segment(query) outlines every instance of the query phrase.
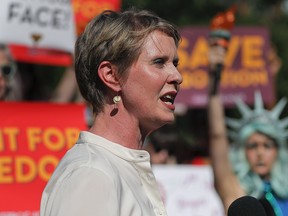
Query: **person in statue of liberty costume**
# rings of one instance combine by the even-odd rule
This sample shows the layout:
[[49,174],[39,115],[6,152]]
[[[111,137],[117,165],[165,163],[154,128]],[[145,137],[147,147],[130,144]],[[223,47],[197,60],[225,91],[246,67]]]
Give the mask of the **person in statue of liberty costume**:
[[[229,127],[228,133],[225,123],[224,109],[218,89],[219,79],[215,83],[215,73],[218,67],[214,66],[218,64],[223,64],[226,50],[212,43],[209,50],[210,70],[210,88],[208,104],[208,111],[210,152],[211,164],[214,175],[215,188],[222,202],[226,212],[233,201],[242,196],[250,195],[259,199],[263,205],[268,215],[284,216],[288,216],[288,146],[286,140],[288,136],[288,118],[281,119],[280,116],[286,104],[286,99],[284,98],[279,101],[271,111],[265,109],[260,92],[255,92],[255,99],[254,110],[240,100],[236,100],[236,104],[242,117],[238,119],[226,118],[226,122]],[[227,137],[229,135],[232,141],[231,146]]]
[[[286,139],[288,135],[288,131],[285,129],[288,124],[287,118],[280,120],[279,117],[287,102],[286,98],[282,98],[271,111],[264,109],[262,98],[260,92],[255,92],[255,107],[253,111],[244,103],[240,99],[237,104],[243,118],[239,120],[226,118],[227,125],[230,126],[231,130],[229,134],[234,142],[232,145],[230,156],[234,170],[241,184],[247,193],[248,194],[258,198],[265,203],[268,201],[275,211],[279,213],[275,215],[288,215],[288,183],[287,179],[288,173],[288,155]],[[263,146],[264,150],[260,146],[258,139],[265,141]],[[281,209],[286,209],[286,214],[280,213],[282,204],[284,205]],[[267,151],[266,154],[259,151]]]

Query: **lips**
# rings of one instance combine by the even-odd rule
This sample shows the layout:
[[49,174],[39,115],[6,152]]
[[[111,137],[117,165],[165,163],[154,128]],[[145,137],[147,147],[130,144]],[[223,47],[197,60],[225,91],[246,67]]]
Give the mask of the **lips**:
[[160,97],[162,98],[160,98],[164,103],[172,105],[173,103],[174,105],[174,101],[176,97],[176,92],[170,92],[168,93],[167,93]]
[[257,162],[256,166],[265,166],[265,163],[261,161],[259,162]]

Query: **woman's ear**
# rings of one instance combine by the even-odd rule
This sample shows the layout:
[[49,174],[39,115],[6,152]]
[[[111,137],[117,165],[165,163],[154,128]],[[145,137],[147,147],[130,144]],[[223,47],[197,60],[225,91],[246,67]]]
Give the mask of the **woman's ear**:
[[103,82],[106,86],[117,92],[120,91],[120,86],[121,88],[120,82],[117,75],[117,67],[112,64],[108,61],[105,61],[101,62],[98,68],[98,75],[99,77]]

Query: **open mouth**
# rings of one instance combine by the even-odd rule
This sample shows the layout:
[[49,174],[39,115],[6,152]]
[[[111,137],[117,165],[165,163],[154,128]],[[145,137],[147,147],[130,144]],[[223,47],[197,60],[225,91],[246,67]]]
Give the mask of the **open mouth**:
[[163,95],[160,99],[166,104],[172,105],[173,103],[174,105],[174,99],[175,101],[176,94],[168,93],[170,94],[167,94]]

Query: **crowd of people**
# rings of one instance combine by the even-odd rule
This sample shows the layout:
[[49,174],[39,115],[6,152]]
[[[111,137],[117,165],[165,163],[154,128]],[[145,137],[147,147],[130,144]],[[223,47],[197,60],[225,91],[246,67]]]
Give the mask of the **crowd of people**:
[[[152,171],[151,164],[177,164],[180,160],[174,155],[179,139],[178,133],[161,134],[158,129],[175,122],[175,106],[174,101],[179,91],[182,77],[177,67],[179,61],[177,51],[181,38],[180,34],[175,26],[151,12],[144,10],[131,9],[123,12],[106,11],[97,16],[90,22],[82,35],[77,39],[75,54],[75,66],[67,67],[59,84],[48,100],[57,103],[64,103],[74,101],[86,103],[90,111],[89,130],[81,132],[78,141],[64,156],[44,190],[41,203],[41,216],[57,215],[167,215],[166,211],[157,187],[157,183]],[[211,43],[209,49],[209,76],[211,84],[208,91],[208,104],[207,108],[209,160],[214,176],[215,188],[226,212],[233,201],[240,197],[249,195],[258,199],[263,206],[267,215],[288,216],[288,168],[287,121],[281,119],[280,115],[286,104],[285,98],[276,104],[274,110],[265,110],[260,91],[255,93],[255,106],[253,110],[241,100],[236,103],[242,115],[240,119],[226,119],[219,89],[223,67],[215,66],[220,64],[225,67],[224,62],[227,49]],[[21,80],[21,74],[6,45],[1,44],[0,49],[0,101],[21,101],[23,97],[23,84]],[[279,62],[275,70],[279,69]]]

